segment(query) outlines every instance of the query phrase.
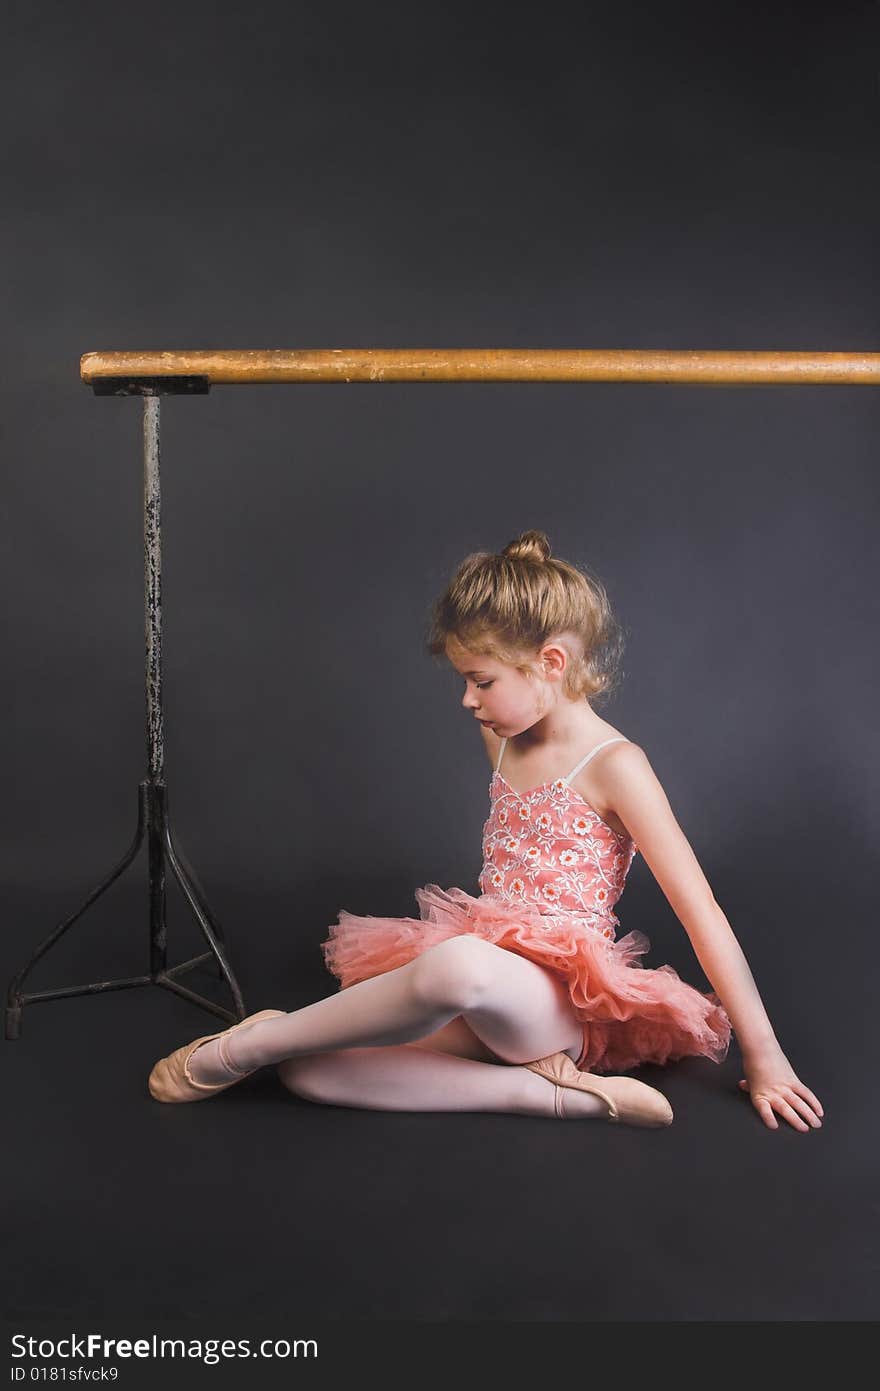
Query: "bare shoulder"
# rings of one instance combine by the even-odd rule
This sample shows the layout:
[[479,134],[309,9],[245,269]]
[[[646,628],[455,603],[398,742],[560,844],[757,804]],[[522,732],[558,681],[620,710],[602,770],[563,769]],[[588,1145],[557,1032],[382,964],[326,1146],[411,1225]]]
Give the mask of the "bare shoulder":
[[493,769],[495,768],[500,751],[502,740],[490,728],[481,725],[479,728],[490,764]]
[[606,748],[594,759],[596,777],[602,786],[609,789],[623,785],[637,786],[656,777],[644,748],[634,741],[625,738],[625,742],[614,743]]
[[572,785],[613,829],[624,835],[632,832],[625,817],[634,795],[638,796],[653,776],[649,761],[642,747],[625,736],[614,735],[620,742],[610,743],[596,754],[574,780]]
[[608,767],[631,767],[644,766],[648,761],[647,755],[643,747],[635,741],[623,736],[623,741],[614,743],[602,750],[601,761]]
[[599,778],[613,770],[622,770],[644,768],[648,763],[647,756],[642,746],[609,724],[601,734],[597,747],[597,753],[588,763],[585,771],[593,769]]
[[601,769],[597,769],[596,776],[601,779],[601,794],[609,811],[604,815],[609,824],[622,824],[635,843],[674,911],[694,942],[708,935],[717,905],[711,888],[684,831],[678,821],[666,793],[644,749],[636,744],[620,744],[609,748]]
[[616,828],[624,827],[644,850],[643,842],[659,828],[678,829],[666,793],[643,747],[634,741],[610,745],[584,771],[588,774],[595,763],[592,775],[594,795],[602,805],[596,809]]

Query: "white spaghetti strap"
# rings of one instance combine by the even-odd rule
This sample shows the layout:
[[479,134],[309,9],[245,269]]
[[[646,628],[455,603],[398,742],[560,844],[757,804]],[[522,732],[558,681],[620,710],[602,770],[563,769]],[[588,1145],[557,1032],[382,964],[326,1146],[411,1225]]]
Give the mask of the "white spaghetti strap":
[[615,736],[604,741],[592,749],[571,771],[562,781],[568,782],[590,761],[595,754],[608,745],[618,741],[629,742],[622,736]]
[[495,771],[500,772],[501,761],[506,747],[507,737],[502,737],[501,745]]

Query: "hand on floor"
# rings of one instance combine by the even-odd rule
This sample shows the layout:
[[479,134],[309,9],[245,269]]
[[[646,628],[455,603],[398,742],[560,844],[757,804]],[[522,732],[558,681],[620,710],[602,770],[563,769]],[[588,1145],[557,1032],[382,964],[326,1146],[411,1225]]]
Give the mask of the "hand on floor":
[[778,1130],[777,1112],[796,1129],[802,1131],[821,1127],[824,1111],[817,1097],[797,1076],[781,1049],[744,1063],[746,1076],[737,1083],[741,1089],[749,1093],[753,1104],[767,1127]]

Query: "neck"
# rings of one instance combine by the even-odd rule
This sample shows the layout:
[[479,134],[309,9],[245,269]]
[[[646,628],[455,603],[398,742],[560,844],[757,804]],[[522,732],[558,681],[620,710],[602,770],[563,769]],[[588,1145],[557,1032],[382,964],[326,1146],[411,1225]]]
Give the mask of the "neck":
[[566,749],[580,747],[592,737],[598,737],[605,729],[605,725],[585,700],[556,707],[523,732],[510,738],[508,742],[514,744],[518,752],[526,753],[532,750]]

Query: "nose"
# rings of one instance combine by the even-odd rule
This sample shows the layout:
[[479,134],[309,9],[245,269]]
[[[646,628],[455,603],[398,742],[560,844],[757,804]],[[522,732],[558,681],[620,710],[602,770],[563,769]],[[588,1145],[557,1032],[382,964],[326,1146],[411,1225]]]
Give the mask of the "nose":
[[478,708],[480,702],[473,693],[466,691],[462,699],[462,704],[467,709],[474,709]]

